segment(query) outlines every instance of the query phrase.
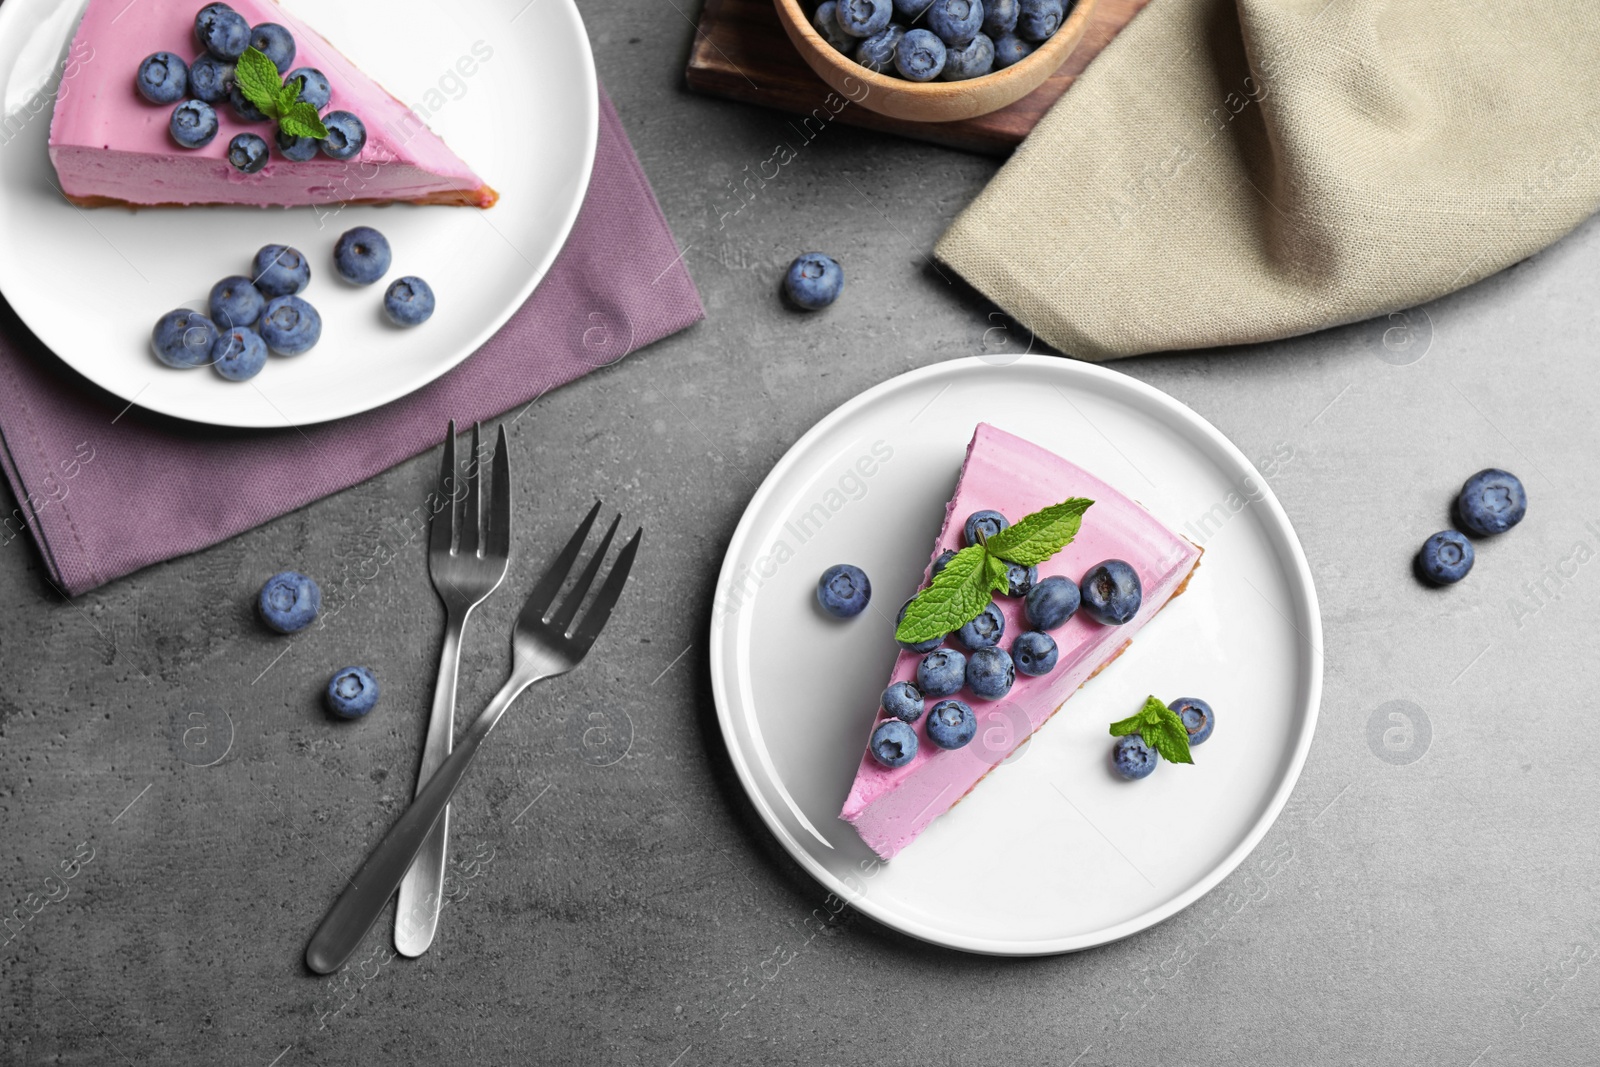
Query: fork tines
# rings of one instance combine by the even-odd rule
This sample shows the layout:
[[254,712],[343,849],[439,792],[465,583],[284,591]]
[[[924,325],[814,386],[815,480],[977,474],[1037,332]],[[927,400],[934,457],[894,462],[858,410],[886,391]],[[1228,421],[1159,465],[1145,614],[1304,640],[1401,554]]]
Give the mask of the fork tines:
[[602,506],[597,500],[573,535],[530,594],[518,622],[518,628],[539,629],[551,635],[564,637],[580,652],[587,649],[602,629],[622,592],[637,553],[642,536],[642,527],[638,528],[618,554],[583,618],[574,629],[574,620],[599,572],[620,524],[620,513],[611,523],[600,544],[558,607],[555,600],[572,572]]

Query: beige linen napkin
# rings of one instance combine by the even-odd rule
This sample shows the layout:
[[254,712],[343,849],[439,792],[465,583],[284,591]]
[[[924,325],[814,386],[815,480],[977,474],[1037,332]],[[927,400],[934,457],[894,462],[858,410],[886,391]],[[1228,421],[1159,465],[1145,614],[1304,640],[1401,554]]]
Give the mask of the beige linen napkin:
[[1600,204],[1600,3],[1595,0],[1153,0],[1049,113],[996,177],[941,238],[935,254],[1038,336],[1068,354],[1095,361],[1147,352],[1274,339],[1409,307],[1484,278],[1560,238]]

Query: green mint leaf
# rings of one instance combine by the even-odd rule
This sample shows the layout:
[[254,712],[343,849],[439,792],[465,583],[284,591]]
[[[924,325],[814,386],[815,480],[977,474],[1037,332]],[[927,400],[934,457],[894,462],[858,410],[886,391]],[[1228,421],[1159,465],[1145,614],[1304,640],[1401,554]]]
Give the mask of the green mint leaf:
[[908,606],[895,634],[897,641],[917,642],[944,637],[975,617],[991,602],[992,574],[988,564],[989,558],[982,545],[966,547],[952,557],[930,586],[917,595]]
[[989,590],[1004,594],[1009,594],[1009,585],[1007,569],[1004,561],[993,555],[986,553],[985,560]]
[[1084,513],[1093,503],[1092,499],[1072,498],[1029,515],[988,539],[986,545],[991,554],[1024,566],[1033,566],[1045,561],[1071,543],[1080,529]]
[[236,63],[235,72],[235,83],[247,100],[272,119],[280,118],[280,98],[283,87],[282,79],[275,64],[263,53],[252,46],[247,48]]
[[1117,737],[1129,735],[1140,731],[1144,724],[1142,720],[1142,712],[1120,721],[1115,722],[1110,725],[1110,734]]
[[1147,700],[1138,717],[1143,723],[1140,733],[1143,739],[1165,759],[1171,763],[1193,764],[1187,731],[1178,715],[1152,695]]
[[314,106],[304,101],[296,101],[283,110],[279,120],[280,128],[285,134],[294,137],[309,137],[320,139],[328,137],[328,131]]

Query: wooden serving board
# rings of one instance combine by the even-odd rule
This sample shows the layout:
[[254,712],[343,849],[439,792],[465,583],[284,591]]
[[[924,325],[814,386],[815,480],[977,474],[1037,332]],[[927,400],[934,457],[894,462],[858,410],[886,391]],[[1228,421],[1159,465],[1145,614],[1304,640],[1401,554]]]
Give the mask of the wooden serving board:
[[[687,86],[699,92],[806,115],[820,105],[832,90],[811,71],[787,37],[771,0],[705,0],[686,71]],[[858,106],[846,106],[835,117],[837,121],[952,147],[996,155],[1008,154],[1110,41],[1149,0],[1100,0],[1082,41],[1053,76],[1032,93],[1004,109],[970,119],[946,123],[921,123],[887,117]]]

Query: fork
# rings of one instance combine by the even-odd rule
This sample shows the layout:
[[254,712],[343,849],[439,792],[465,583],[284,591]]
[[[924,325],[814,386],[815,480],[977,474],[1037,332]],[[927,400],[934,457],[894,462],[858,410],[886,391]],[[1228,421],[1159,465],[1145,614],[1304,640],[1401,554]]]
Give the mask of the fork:
[[[456,506],[460,496],[455,452],[456,424],[451,420],[441,462],[438,496],[449,505],[439,509],[431,520],[428,565],[433,585],[446,609],[447,618],[433,702],[418,775],[418,794],[451,752],[454,729],[454,711],[462,637],[468,616],[503,582],[509,559],[511,502],[507,440],[503,424],[500,428],[493,462],[487,529],[483,521],[481,427],[474,423],[464,507]],[[446,809],[424,843],[400,887],[395,923],[395,948],[403,955],[416,958],[428,949],[436,933],[442,895],[449,817]]]
[[509,679],[469,728],[454,752],[443,762],[368,857],[330,909],[306,948],[306,964],[315,973],[331,974],[346,963],[377,920],[434,827],[441,821],[452,797],[481,746],[515,700],[532,683],[566,673],[583,660],[609,618],[625,586],[642,538],[641,527],[621,549],[583,618],[575,624],[579,610],[603,563],[621,520],[620,514],[611,524],[600,545],[558,608],[555,601],[575,565],[602,505],[598,501],[531,592],[517,620],[512,637],[513,665]]

